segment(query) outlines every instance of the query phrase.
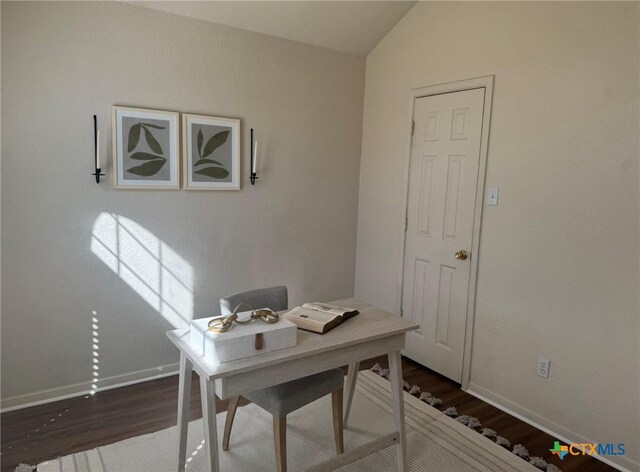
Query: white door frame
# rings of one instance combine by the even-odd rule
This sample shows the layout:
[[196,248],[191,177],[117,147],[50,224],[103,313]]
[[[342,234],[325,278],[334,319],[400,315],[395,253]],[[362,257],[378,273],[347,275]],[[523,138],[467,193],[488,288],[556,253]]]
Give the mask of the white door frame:
[[[468,294],[465,329],[463,362],[461,388],[466,391],[469,386],[475,309],[475,303],[478,263],[479,242],[484,198],[485,178],[493,91],[494,75],[490,75],[471,79],[424,87],[411,89],[410,94],[410,123],[412,123],[414,112],[414,105],[417,98],[481,88],[485,88],[484,105],[479,160],[474,213]],[[412,136],[409,136],[407,158],[405,164],[405,220],[408,214],[409,175],[411,152],[411,142]],[[399,310],[402,314],[404,272],[404,262],[406,242],[406,230],[403,234],[400,267],[400,283]]]

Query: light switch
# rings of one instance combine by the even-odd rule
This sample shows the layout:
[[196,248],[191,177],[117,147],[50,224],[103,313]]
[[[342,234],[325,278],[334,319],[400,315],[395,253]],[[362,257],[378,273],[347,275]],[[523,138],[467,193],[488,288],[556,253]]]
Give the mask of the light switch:
[[498,204],[499,192],[499,187],[489,187],[487,193],[487,205],[493,206],[497,206]]

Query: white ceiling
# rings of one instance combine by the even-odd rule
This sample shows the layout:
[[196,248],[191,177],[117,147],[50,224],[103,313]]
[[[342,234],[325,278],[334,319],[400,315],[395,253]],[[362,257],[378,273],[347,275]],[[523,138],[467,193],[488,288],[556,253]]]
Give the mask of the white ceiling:
[[190,17],[310,44],[361,55],[367,55],[375,46],[409,10],[417,2],[413,1],[135,1],[131,1],[137,5]]

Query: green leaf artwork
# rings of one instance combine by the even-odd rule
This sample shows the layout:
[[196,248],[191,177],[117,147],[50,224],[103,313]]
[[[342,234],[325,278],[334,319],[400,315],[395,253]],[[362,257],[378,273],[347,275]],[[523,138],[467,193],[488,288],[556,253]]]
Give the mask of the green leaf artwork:
[[209,159],[200,159],[194,164],[194,168],[196,166],[207,164],[212,164],[220,166],[223,166],[223,164],[215,160]]
[[155,175],[166,163],[166,159],[162,158],[161,159],[157,159],[135,167],[128,169],[127,172],[140,176],[144,176],[146,177]]
[[128,152],[133,151],[139,142],[141,126],[139,123],[134,125],[129,129],[128,146]]
[[225,169],[222,163],[213,159],[207,159],[206,157],[214,153],[214,151],[224,144],[228,139],[231,131],[222,131],[217,133],[209,139],[203,149],[204,136],[201,128],[197,135],[197,143],[199,159],[193,164],[194,168],[205,165],[212,165],[212,166],[201,168],[198,170],[193,170],[195,174],[203,175],[215,179],[224,179],[229,175],[229,171]]
[[226,178],[229,174],[227,170],[222,167],[208,167],[195,171],[196,175],[197,174],[203,175],[217,179],[222,179]]
[[231,131],[223,131],[218,133],[211,138],[209,140],[205,146],[203,151],[202,158],[206,157],[213,153],[215,150],[226,142]]
[[129,152],[133,151],[138,145],[140,140],[141,130],[144,130],[145,141],[149,147],[155,154],[140,151],[132,153],[128,158],[135,160],[150,161],[141,165],[127,169],[127,172],[135,175],[148,177],[157,174],[162,168],[166,162],[163,150],[160,144],[153,134],[150,129],[154,129],[159,130],[166,129],[166,127],[150,123],[136,123],[130,127],[127,148]]
[[202,158],[202,152],[203,138],[203,134],[201,128],[198,132],[197,139],[198,153],[201,160]]
[[132,154],[128,157],[131,159],[138,160],[151,160],[160,158],[165,159],[161,156],[144,152],[137,152]]
[[147,128],[143,127],[143,128],[145,132],[145,137],[148,144],[151,149],[155,152],[159,154],[163,154],[162,148],[161,147],[159,143],[152,134]]
[[166,127],[150,123],[140,123],[140,125],[151,128],[156,129],[166,129]]

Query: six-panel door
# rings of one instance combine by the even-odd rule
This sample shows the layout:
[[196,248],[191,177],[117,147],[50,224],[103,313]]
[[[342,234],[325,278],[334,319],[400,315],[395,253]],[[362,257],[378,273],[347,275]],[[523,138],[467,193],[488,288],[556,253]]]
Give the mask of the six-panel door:
[[417,98],[414,104],[414,131],[411,150],[403,283],[403,316],[421,325],[419,330],[408,333],[405,355],[456,381],[461,382],[470,265],[475,201],[479,162],[485,88]]

